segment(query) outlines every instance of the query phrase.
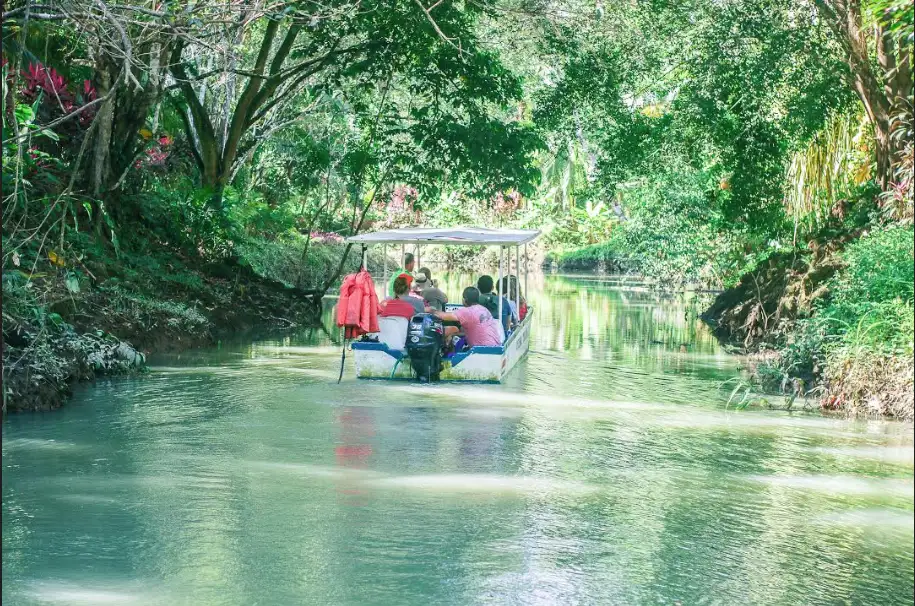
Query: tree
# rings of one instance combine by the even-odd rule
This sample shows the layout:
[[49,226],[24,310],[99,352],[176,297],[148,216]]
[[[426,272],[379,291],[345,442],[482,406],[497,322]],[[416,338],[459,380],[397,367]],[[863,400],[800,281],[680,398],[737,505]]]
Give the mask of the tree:
[[[476,11],[472,7],[443,2],[427,10],[415,0],[395,2],[330,3],[314,13],[295,1],[272,6],[270,13],[257,15],[242,14],[219,43],[225,52],[215,57],[216,68],[201,63],[208,54],[201,44],[178,42],[172,50],[171,73],[181,94],[174,98],[200,169],[202,186],[212,189],[216,202],[237,171],[238,164],[266,133],[276,133],[276,125],[290,124],[305,117],[300,99],[304,93],[315,99],[332,99],[339,91],[349,101],[365,135],[364,143],[394,122],[399,112],[407,122],[396,125],[402,138],[409,135],[429,153],[439,153],[449,137],[464,137],[453,129],[472,128],[479,137],[483,103],[503,103],[520,90],[516,82],[491,55],[477,48],[472,27]],[[502,141],[517,137],[516,129],[506,125],[491,141],[482,141],[473,152],[477,156]],[[373,103],[387,105],[376,120],[368,106]],[[227,40],[242,40],[241,52],[224,46]],[[211,82],[218,76],[233,86],[214,87]],[[441,140],[434,142],[427,129],[437,127]],[[443,126],[445,116],[457,122],[450,130]],[[245,82],[238,95],[234,93],[236,80]],[[368,153],[357,145],[353,153]]]
[[[876,144],[876,179],[883,190],[888,189],[893,175],[893,166],[904,142],[893,136],[896,125],[894,117],[904,113],[911,116],[913,87],[912,42],[911,33],[893,27],[884,17],[890,16],[911,23],[912,15],[912,3],[897,6],[897,2],[879,0],[869,3],[878,17],[871,23],[865,23],[861,0],[815,0],[815,4],[824,22],[828,24],[845,53],[850,73],[850,84],[864,106],[868,118],[874,129]],[[874,69],[873,55],[880,71]],[[887,15],[896,12],[900,14]]]

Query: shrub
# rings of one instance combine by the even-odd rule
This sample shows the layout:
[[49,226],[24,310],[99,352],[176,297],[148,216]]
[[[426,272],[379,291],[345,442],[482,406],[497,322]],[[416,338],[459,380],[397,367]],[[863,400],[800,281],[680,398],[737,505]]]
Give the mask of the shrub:
[[915,281],[915,255],[913,251],[913,227],[895,226],[874,231],[848,246],[842,256],[845,266],[833,279],[829,301],[816,315],[819,321],[826,323],[828,333],[840,336],[842,347],[865,347],[881,351],[911,354],[913,346],[913,285]]
[[[295,232],[290,232],[274,240],[252,237],[235,244],[235,249],[242,261],[248,264],[259,275],[282,283],[287,286],[307,289],[321,286],[336,269],[347,246],[341,242],[333,242],[327,233],[319,239],[312,238],[307,253],[307,259],[303,258],[305,251],[305,237]],[[360,264],[360,252],[357,246],[350,251],[342,276],[357,270]],[[368,262],[369,269],[373,274],[381,275],[381,257],[379,247],[372,247]]]
[[612,240],[607,242],[584,247],[566,252],[551,253],[546,257],[546,262],[552,262],[564,269],[593,269],[598,268],[606,270],[623,270],[627,259],[621,253],[616,242]]

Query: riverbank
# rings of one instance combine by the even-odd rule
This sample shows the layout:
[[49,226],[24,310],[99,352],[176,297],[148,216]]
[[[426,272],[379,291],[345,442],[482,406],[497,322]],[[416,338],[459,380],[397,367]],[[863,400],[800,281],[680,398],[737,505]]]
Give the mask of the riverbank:
[[[858,416],[889,416],[906,420],[915,418],[913,386],[913,279],[913,226],[904,222],[872,222],[848,220],[845,224],[830,224],[804,245],[767,252],[767,256],[759,256],[746,273],[731,273],[729,288],[722,290],[700,316],[723,346],[748,358],[746,392],[784,395],[789,403],[798,398],[816,401],[821,409]],[[623,259],[619,243],[612,240],[605,243],[547,254],[543,266],[564,271],[638,272],[646,266],[641,256]],[[664,290],[709,286],[695,282],[696,276],[683,271],[680,257],[670,257],[649,271],[649,283]]]
[[720,294],[702,317],[722,343],[750,356],[750,378],[763,392],[817,399],[821,408],[858,416],[888,416],[911,421],[915,416],[913,381],[913,267],[913,230],[911,225],[876,226],[824,242],[812,240],[805,250],[793,250],[774,255],[740,279],[737,285]]
[[[344,250],[342,243],[312,243],[305,263],[301,243],[251,241],[237,247],[237,254],[220,260],[205,260],[163,248],[143,254],[102,255],[67,258],[55,256],[38,271],[6,271],[3,275],[3,410],[11,412],[25,410],[48,410],[60,407],[70,395],[73,384],[103,375],[143,372],[146,355],[213,345],[226,337],[257,331],[282,331],[319,322],[321,303],[307,285],[321,285],[334,273]],[[354,270],[359,263],[358,254],[351,254],[343,273]]]

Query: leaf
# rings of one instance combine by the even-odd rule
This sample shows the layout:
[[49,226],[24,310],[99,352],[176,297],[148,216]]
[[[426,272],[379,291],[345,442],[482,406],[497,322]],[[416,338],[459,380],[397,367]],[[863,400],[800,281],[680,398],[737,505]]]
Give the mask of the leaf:
[[30,124],[34,118],[35,115],[31,107],[23,104],[18,104],[14,112],[17,122],[21,124]]
[[15,251],[12,256],[12,260],[13,264],[16,268],[20,266],[20,257],[17,252],[16,254]]
[[68,274],[65,280],[65,284],[69,292],[75,294],[80,292],[80,288],[78,276],[74,274]]
[[64,267],[66,264],[64,258],[56,253],[54,250],[48,252],[48,259],[54,264],[60,267]]
[[92,206],[90,202],[86,201],[85,200],[82,204],[84,209],[85,209],[89,218],[91,219],[92,215]]
[[145,139],[150,139],[153,135],[153,133],[149,130],[144,128],[139,130],[139,134]]

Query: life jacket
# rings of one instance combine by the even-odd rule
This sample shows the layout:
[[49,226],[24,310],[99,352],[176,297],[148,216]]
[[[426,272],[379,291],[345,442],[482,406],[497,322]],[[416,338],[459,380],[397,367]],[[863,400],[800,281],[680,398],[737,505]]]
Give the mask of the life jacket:
[[345,328],[345,338],[354,338],[366,333],[379,332],[378,317],[379,303],[372,278],[368,271],[362,269],[358,273],[348,275],[344,278],[340,291],[340,295],[337,307],[337,325]]

